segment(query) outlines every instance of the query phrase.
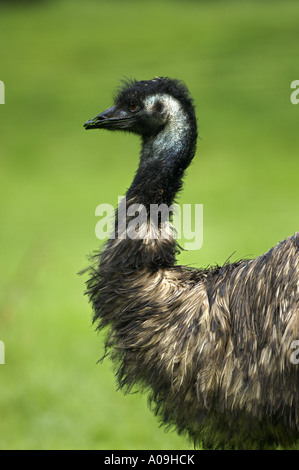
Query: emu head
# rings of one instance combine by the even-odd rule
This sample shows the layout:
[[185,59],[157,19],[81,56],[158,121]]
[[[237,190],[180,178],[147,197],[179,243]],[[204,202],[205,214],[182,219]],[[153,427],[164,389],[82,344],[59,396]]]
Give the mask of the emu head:
[[92,119],[88,121],[84,124],[85,129],[94,129],[99,128],[113,130],[122,130],[132,132],[145,137],[155,136],[171,122],[175,120],[175,124],[178,125],[185,120],[186,114],[190,116],[195,120],[194,107],[187,88],[183,83],[177,80],[161,77],[152,80],[124,82],[122,88],[115,94],[114,105]]

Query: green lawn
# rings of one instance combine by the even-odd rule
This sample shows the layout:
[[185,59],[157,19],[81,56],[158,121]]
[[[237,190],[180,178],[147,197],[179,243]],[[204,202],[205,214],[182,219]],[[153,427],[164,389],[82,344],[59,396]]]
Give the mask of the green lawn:
[[0,79],[5,83],[6,103],[0,106],[0,212],[1,216],[0,339],[5,343],[6,365],[0,365],[0,449],[187,449],[193,446],[174,432],[165,433],[147,407],[146,396],[124,396],[117,391],[111,362],[97,363],[103,352],[103,339],[91,326],[91,309],[84,294],[84,279],[76,274],[87,264],[86,256],[101,244],[95,236],[95,207],[103,202],[115,205],[130,183],[138,161],[139,142],[134,136],[84,131],[82,123],[111,105],[112,92],[123,76],[147,79],[162,75],[184,79],[196,101],[200,137],[197,154],[188,172],[180,203],[204,203],[204,242],[201,250],[181,253],[179,263],[201,266],[223,262],[233,253],[232,259],[257,256],[298,229],[298,191],[299,107],[290,103],[290,83],[298,77],[299,5],[297,1],[146,1],[66,1],[8,2],[0,7]]

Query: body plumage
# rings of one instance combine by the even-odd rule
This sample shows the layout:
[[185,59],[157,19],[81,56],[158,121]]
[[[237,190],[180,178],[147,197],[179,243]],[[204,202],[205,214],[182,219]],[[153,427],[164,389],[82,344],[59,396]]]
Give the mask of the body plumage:
[[[145,227],[139,226],[133,239],[118,231],[117,216],[115,237],[109,239],[103,251],[96,256],[90,269],[87,292],[94,308],[94,319],[99,329],[110,326],[105,349],[116,365],[119,386],[126,392],[138,387],[148,392],[151,406],[164,424],[186,434],[197,444],[201,443],[207,448],[258,448],[294,445],[299,438],[299,366],[291,360],[293,342],[299,339],[299,233],[283,241],[255,260],[244,260],[207,269],[193,269],[175,264],[178,247],[172,231],[171,221],[160,219],[153,231],[149,230],[152,222],[148,219]],[[157,77],[153,80],[126,84],[116,97],[114,106],[85,124],[86,128],[122,129],[141,135],[142,148],[138,170],[126,196],[126,207],[143,205],[149,213],[150,204],[172,204],[175,196],[181,188],[183,176],[195,153],[197,133],[196,119],[193,104],[186,87],[180,81]],[[125,230],[134,217],[126,215]]]

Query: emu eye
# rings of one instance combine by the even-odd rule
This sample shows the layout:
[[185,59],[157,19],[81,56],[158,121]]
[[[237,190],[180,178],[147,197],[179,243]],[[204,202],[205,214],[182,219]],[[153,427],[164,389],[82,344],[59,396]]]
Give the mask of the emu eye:
[[135,104],[130,104],[129,107],[130,111],[135,112],[137,109],[137,105]]
[[159,101],[158,100],[155,104],[155,107],[154,108],[156,112],[161,113],[162,113],[163,109],[163,104]]

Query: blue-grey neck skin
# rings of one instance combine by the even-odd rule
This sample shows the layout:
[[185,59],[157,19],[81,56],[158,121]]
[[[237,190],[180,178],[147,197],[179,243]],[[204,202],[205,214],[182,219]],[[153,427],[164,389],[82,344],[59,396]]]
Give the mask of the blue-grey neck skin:
[[192,124],[188,114],[176,99],[168,95],[156,95],[145,99],[145,106],[150,114],[156,103],[160,102],[164,109],[164,127],[155,135],[143,139],[143,146],[141,156],[141,163],[146,163],[158,159],[164,161],[167,166],[171,166],[172,162],[177,160],[178,158],[184,161],[186,156],[192,151],[189,144],[189,135],[192,131]]
[[171,204],[173,202],[176,192],[180,189],[184,172],[194,156],[196,148],[197,129],[195,116],[183,108],[181,104],[174,98],[168,95],[156,95],[150,97],[146,100],[145,105],[150,113],[152,108],[157,101],[161,102],[165,110],[165,121],[162,127],[156,134],[142,137],[142,146],[140,160],[140,164],[134,180],[128,192],[129,197],[133,194],[146,204],[163,203]]

